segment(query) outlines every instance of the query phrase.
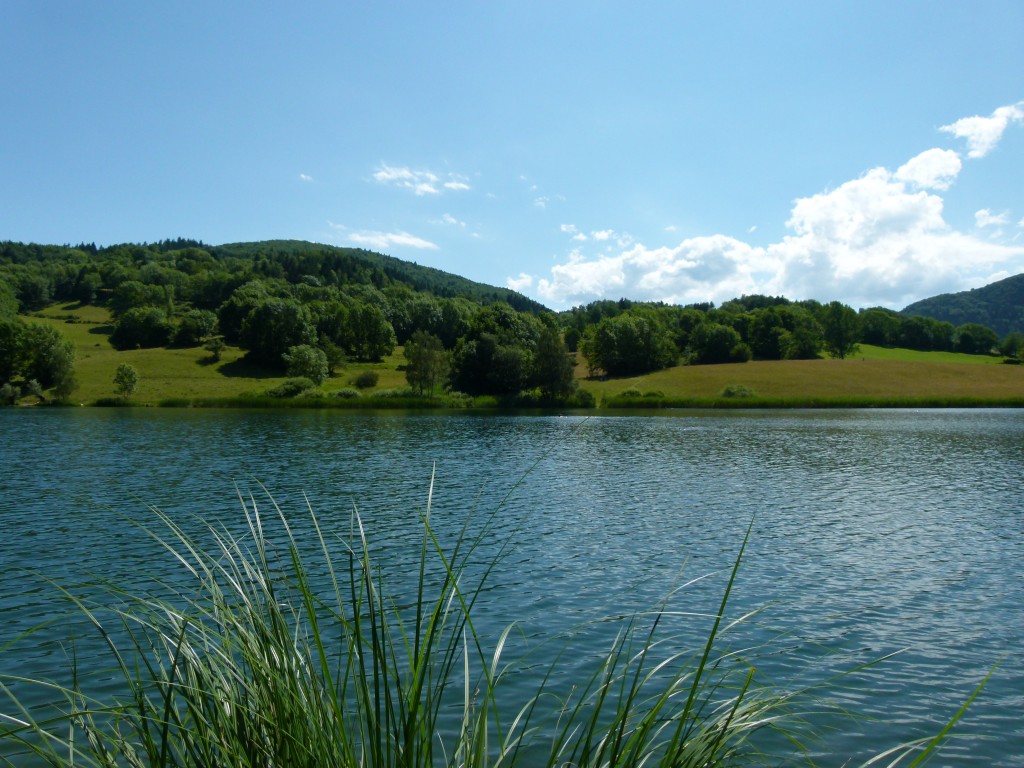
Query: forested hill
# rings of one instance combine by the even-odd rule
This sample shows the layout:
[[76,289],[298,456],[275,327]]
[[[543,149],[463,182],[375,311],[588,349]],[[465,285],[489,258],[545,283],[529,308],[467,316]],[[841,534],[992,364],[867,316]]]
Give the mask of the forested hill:
[[939,295],[913,303],[902,310],[902,314],[908,316],[925,316],[959,325],[966,323],[976,323],[989,327],[1002,337],[1012,332],[1024,332],[1024,273],[979,288],[957,293]]
[[367,285],[380,289],[390,286],[403,286],[417,292],[426,292],[440,298],[462,298],[485,305],[501,301],[520,311],[537,312],[545,310],[542,305],[510,289],[483,284],[446,272],[363,249],[349,248],[292,240],[278,240],[211,246],[195,240],[178,238],[149,244],[121,244],[98,248],[92,244],[64,246],[0,242],[0,269],[6,265],[8,274],[26,269],[47,279],[52,293],[48,298],[66,298],[61,294],[88,289],[79,286],[82,274],[92,275],[116,268],[138,269],[150,265],[149,270],[168,269],[194,274],[209,271],[267,278],[280,278],[288,282],[327,285]]
[[313,275],[329,279],[331,271],[355,278],[351,282],[376,284],[378,288],[385,282],[405,284],[415,290],[446,298],[463,297],[485,305],[501,300],[519,311],[537,312],[546,310],[544,306],[512,290],[476,282],[454,274],[368,250],[348,248],[293,240],[273,240],[269,241],[227,244],[208,248],[212,254],[253,260],[255,264],[266,259],[283,267],[290,282],[298,282],[302,275]]

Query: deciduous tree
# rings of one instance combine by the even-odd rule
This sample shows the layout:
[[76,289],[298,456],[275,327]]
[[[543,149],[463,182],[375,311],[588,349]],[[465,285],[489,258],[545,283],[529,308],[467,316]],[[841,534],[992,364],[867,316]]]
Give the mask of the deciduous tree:
[[289,377],[298,378],[308,378],[317,386],[321,385],[328,377],[328,361],[324,352],[316,346],[304,344],[290,348],[283,358],[287,366],[287,373]]
[[824,306],[821,311],[821,318],[824,346],[829,355],[834,358],[843,359],[852,354],[859,348],[860,324],[857,312],[850,307],[838,301],[832,301]]
[[128,398],[137,391],[140,378],[138,373],[134,367],[127,363],[120,363],[115,372],[114,381],[115,393],[122,398]]
[[446,381],[450,367],[448,354],[439,338],[422,330],[416,330],[404,347],[404,355],[406,359],[406,378],[410,386],[420,395],[433,396],[437,388]]

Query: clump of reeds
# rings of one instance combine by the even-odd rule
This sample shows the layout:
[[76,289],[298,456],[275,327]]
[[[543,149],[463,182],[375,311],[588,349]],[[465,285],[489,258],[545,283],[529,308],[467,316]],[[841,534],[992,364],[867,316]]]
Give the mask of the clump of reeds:
[[145,528],[189,572],[193,582],[162,597],[128,593],[106,584],[105,600],[93,603],[64,590],[104,640],[123,681],[123,695],[111,702],[92,698],[76,675],[70,683],[39,682],[61,698],[46,716],[20,703],[11,685],[31,682],[0,675],[7,701],[0,709],[0,763],[19,766],[32,759],[53,766],[255,766],[287,768],[333,766],[716,766],[759,755],[756,735],[768,729],[784,734],[799,758],[805,724],[794,708],[794,694],[775,694],[756,684],[754,669],[719,645],[731,621],[725,613],[744,547],[736,557],[705,643],[693,653],[664,652],[659,628],[667,609],[639,613],[628,622],[590,676],[565,696],[551,692],[556,666],[540,672],[534,695],[510,708],[502,702],[502,682],[510,673],[525,674],[523,666],[503,658],[512,624],[489,649],[474,628],[473,608],[491,571],[468,567],[482,537],[464,528],[451,547],[442,546],[431,527],[429,502],[423,515],[415,594],[407,601],[389,594],[357,513],[345,538],[326,533],[310,509],[314,542],[300,542],[271,498],[272,516],[263,516],[251,496],[241,499],[248,524],[243,536],[209,524],[209,547],[155,509],[161,529]]

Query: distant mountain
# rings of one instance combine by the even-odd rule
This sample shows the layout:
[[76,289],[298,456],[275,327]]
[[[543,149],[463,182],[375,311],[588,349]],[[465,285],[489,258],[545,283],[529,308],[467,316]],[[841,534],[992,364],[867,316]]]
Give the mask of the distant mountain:
[[949,322],[957,326],[967,323],[977,323],[987,326],[1003,337],[1014,331],[1024,332],[1024,273],[976,289],[955,293],[939,295],[910,304],[900,312],[908,316],[919,315]]

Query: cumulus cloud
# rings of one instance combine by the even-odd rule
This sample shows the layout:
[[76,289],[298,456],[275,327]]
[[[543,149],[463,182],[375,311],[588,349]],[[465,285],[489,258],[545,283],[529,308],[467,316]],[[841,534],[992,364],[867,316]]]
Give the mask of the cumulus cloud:
[[386,250],[394,246],[433,250],[439,249],[437,245],[424,239],[402,231],[396,232],[360,231],[348,234],[348,239],[352,242],[360,245],[379,250]]
[[920,297],[959,288],[990,274],[997,264],[1024,257],[1024,249],[997,245],[954,231],[943,219],[943,198],[908,183],[904,167],[894,174],[880,167],[831,191],[798,200],[786,225],[795,232],[767,250],[782,266],[771,282],[788,295],[819,298],[843,297],[845,301],[862,306],[877,304],[900,306]]
[[981,209],[975,213],[975,223],[979,228],[996,227],[1002,226],[1009,223],[1009,214],[1005,212],[999,214],[995,214],[988,209]]
[[[550,277],[537,280],[537,294],[551,306],[564,307],[600,298],[624,296],[682,304],[709,300],[720,302],[745,293],[783,294],[792,298],[839,299],[859,307],[879,305],[900,307],[924,296],[986,284],[996,274],[1024,271],[1024,247],[994,243],[953,230],[944,219],[941,192],[952,186],[962,168],[957,153],[933,148],[914,157],[894,171],[878,167],[836,188],[795,200],[787,226],[790,233],[779,242],[761,248],[725,235],[688,238],[677,245],[653,248],[638,244],[590,257],[577,248],[569,254],[567,261],[552,268]],[[979,210],[978,226],[993,226],[1007,222],[1003,215]],[[590,233],[604,245],[616,236],[611,229]]]
[[299,175],[299,179],[304,182],[311,182],[314,180],[311,176],[304,173],[300,173]]
[[431,171],[414,169],[402,166],[391,166],[384,164],[373,174],[373,179],[380,183],[390,185],[413,192],[416,196],[435,195],[441,194],[442,190],[457,191],[467,190],[471,188],[464,178],[455,174],[449,174],[448,180],[442,181],[441,177]]
[[948,190],[961,170],[962,165],[959,155],[952,150],[930,149],[914,157],[898,169],[894,175],[897,180],[922,189]]
[[1006,129],[1012,122],[1024,124],[1024,101],[1011,105],[1000,107],[987,117],[975,116],[960,119],[950,125],[942,126],[940,130],[966,140],[968,147],[968,156],[972,158],[980,158],[985,156],[997,145]]
[[751,292],[756,285],[753,272],[764,267],[767,256],[764,250],[722,235],[686,239],[675,247],[648,248],[640,243],[616,255],[602,255],[589,260],[578,250],[572,253],[567,263],[553,266],[551,279],[540,279],[537,284],[537,292],[543,299],[559,306],[586,302],[602,296],[624,296],[644,300],[656,300],[682,304],[708,300],[708,296],[722,293]]
[[533,285],[534,279],[532,276],[522,272],[516,277],[509,277],[506,281],[506,287],[517,292],[522,292],[528,289]]

